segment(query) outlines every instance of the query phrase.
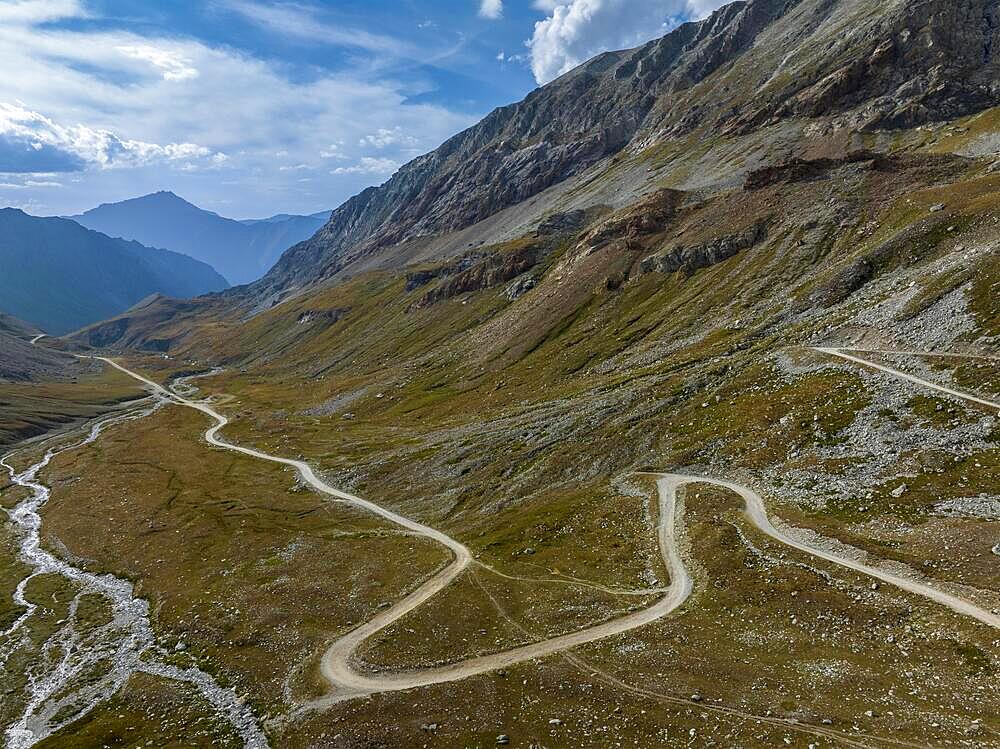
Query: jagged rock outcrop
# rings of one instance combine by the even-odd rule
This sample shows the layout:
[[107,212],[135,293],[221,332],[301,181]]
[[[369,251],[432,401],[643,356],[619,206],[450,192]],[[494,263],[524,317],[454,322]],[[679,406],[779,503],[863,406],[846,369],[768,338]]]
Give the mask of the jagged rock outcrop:
[[678,272],[691,273],[697,270],[715,265],[759,244],[767,240],[767,222],[760,222],[739,233],[717,238],[699,245],[670,247],[642,260],[640,267],[642,273],[674,273]]
[[504,251],[483,257],[472,263],[458,263],[445,266],[437,275],[446,277],[444,281],[428,291],[412,306],[416,309],[424,308],[459,295],[492,287],[514,279],[532,269],[546,253],[547,246],[540,242],[522,242]]
[[620,243],[623,247],[636,249],[640,239],[663,231],[676,215],[678,208],[685,198],[685,194],[680,191],[665,189],[653,193],[637,203],[606,218],[584,236],[578,245],[578,252],[590,253],[606,246],[610,243]]
[[452,262],[428,268],[422,268],[407,272],[406,276],[405,291],[408,293],[428,284],[440,278],[459,274],[471,268],[486,257],[488,253],[478,252],[467,252]]
[[538,226],[535,232],[536,236],[550,236],[560,234],[574,233],[582,230],[588,221],[588,212],[582,209],[556,213],[543,220]]
[[860,107],[861,127],[905,128],[929,121],[951,119],[995,105],[1000,94],[996,54],[1000,44],[1000,5],[994,0],[941,0],[924,2],[886,2],[889,11],[848,32],[846,41],[858,42],[840,52],[844,63],[832,71],[827,66],[816,66],[813,80],[792,95],[790,90],[782,91],[784,102],[775,109],[775,116],[817,116],[828,112]]
[[823,176],[832,169],[847,164],[862,163],[870,160],[874,166],[885,161],[882,156],[865,150],[853,152],[841,159],[820,158],[816,159],[796,159],[754,170],[748,173],[744,181],[744,190],[758,190],[779,183],[792,183]]
[[305,312],[301,313],[297,319],[297,323],[301,325],[316,324],[326,326],[332,325],[344,318],[351,311],[351,307],[338,307],[330,309],[311,309]]

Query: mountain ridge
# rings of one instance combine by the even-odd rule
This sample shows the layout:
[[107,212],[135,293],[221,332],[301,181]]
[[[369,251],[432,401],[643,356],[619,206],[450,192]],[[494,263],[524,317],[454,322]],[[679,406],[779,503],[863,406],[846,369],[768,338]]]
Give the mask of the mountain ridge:
[[322,211],[311,214],[302,215],[283,213],[273,215],[265,218],[253,219],[240,219],[239,222],[245,225],[251,225],[273,223],[280,223],[289,220],[307,218],[321,220],[324,222],[329,219],[333,211]]
[[84,227],[69,219],[31,216],[17,208],[0,209],[0,264],[8,270],[0,280],[0,304],[5,312],[31,322],[51,334],[63,334],[122,312],[152,293],[161,292],[173,297],[193,297],[226,289],[229,284],[209,265],[179,253],[147,247],[139,243],[114,238]]
[[529,199],[620,153],[634,153],[708,129],[737,138],[788,121],[824,120],[823,127],[864,132],[914,126],[937,119],[953,119],[1000,102],[996,49],[1000,47],[1000,13],[994,0],[928,1],[915,6],[895,0],[873,11],[870,4],[853,0],[747,0],[726,5],[703,21],[684,24],[663,37],[633,50],[604,53],[531,93],[523,101],[494,110],[479,123],[446,141],[441,147],[406,164],[382,186],[369,188],[344,203],[314,236],[289,249],[266,276],[248,290],[248,295],[270,305],[294,290],[334,277],[352,262],[390,247],[461,230]]
[[114,203],[104,203],[79,215],[68,217],[82,225],[114,237],[138,241],[146,245],[182,253],[211,265],[234,285],[252,282],[265,273],[284,250],[314,233],[325,221],[322,213],[309,216],[283,215],[258,220],[238,221],[201,208],[168,190],[160,191]]

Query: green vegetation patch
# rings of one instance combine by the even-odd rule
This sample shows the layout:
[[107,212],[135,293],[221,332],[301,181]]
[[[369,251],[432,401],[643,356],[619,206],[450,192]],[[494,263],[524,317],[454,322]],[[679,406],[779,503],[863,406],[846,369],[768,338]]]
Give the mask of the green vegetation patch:
[[[110,572],[135,582],[137,594],[151,600],[154,629],[169,649],[182,642],[177,665],[196,664],[247,695],[258,714],[274,714],[286,708],[285,684],[310,690],[315,658],[335,633],[373,614],[384,602],[394,600],[444,561],[446,553],[425,540],[390,532],[382,521],[312,492],[296,489],[295,478],[286,468],[207,447],[200,436],[208,420],[187,408],[169,407],[150,417],[110,429],[94,444],[58,457],[44,476],[53,493],[43,512],[44,527],[97,572]],[[103,611],[87,602],[87,618],[99,621]],[[81,473],[93,478],[78,482]]]
[[673,448],[680,464],[706,462],[717,452],[733,464],[756,468],[781,464],[793,453],[817,446],[836,444],[843,438],[841,433],[871,400],[859,375],[832,370],[786,379],[767,365],[753,365],[717,388],[710,388],[690,400],[672,421]]
[[143,396],[143,390],[133,379],[108,366],[100,374],[75,382],[18,384],[0,383],[0,454],[4,453],[6,448],[21,440],[89,419],[112,410],[123,402]]
[[144,674],[135,674],[121,691],[80,719],[36,745],[42,749],[89,749],[100,747],[111,749],[128,749],[151,746],[167,749],[186,749],[190,747],[209,749],[236,749],[244,744],[228,723],[214,712],[209,704],[190,685]]

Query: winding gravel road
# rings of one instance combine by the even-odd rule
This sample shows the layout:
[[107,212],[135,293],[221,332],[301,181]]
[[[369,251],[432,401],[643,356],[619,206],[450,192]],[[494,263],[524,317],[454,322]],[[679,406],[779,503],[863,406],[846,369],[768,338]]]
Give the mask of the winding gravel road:
[[[466,546],[440,531],[407,518],[374,503],[331,487],[319,478],[308,464],[228,443],[217,435],[229,420],[204,402],[194,401],[172,392],[110,359],[102,358],[106,363],[146,384],[158,395],[206,414],[216,422],[204,433],[208,443],[255,458],[294,467],[305,482],[323,494],[362,508],[414,533],[436,541],[451,550],[454,560],[407,596],[334,642],[322,657],[321,671],[333,689],[330,695],[308,706],[317,707],[361,695],[402,690],[454,681],[544,657],[633,630],[663,618],[680,607],[692,593],[692,581],[679,552],[676,539],[677,490],[689,484],[706,483],[732,490],[744,499],[746,517],[764,534],[794,549],[925,598],[993,628],[1000,628],[1000,617],[967,600],[920,581],[843,557],[812,545],[780,531],[769,520],[762,497],[750,488],[722,479],[678,474],[646,474],[656,477],[659,495],[658,542],[671,581],[662,598],[647,608],[584,629],[508,650],[438,667],[392,672],[364,672],[356,667],[354,654],[363,642],[426,603],[460,575],[472,563],[472,554]],[[1000,408],[998,404],[950,389],[834,349],[816,349],[822,352],[875,368],[914,383],[993,408]]]
[[[886,373],[919,386],[937,391],[965,401],[988,407],[995,411],[1000,409],[1000,402],[990,400],[950,388],[904,372],[886,365],[873,362],[857,355],[858,351],[851,349],[827,348],[817,347],[813,350]],[[881,351],[865,349],[865,353],[902,354],[910,354],[916,356],[925,356],[966,358],[994,360],[993,357],[940,353],[929,354],[918,352]],[[855,355],[847,352],[849,351],[856,351]]]

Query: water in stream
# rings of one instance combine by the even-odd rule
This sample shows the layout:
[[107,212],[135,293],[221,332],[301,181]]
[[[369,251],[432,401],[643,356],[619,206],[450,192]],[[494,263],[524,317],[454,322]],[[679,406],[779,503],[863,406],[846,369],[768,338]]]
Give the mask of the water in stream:
[[[105,427],[150,415],[164,403],[159,401],[148,407],[93,423],[81,441],[47,450],[42,459],[19,474],[10,464],[10,455],[0,461],[14,484],[28,490],[31,494],[6,513],[19,537],[19,560],[29,567],[29,573],[17,586],[12,599],[22,614],[0,635],[0,672],[17,652],[29,648],[33,653],[27,673],[21,715],[4,729],[5,746],[14,749],[26,749],[84,716],[117,693],[135,673],[144,673],[191,684],[212,707],[217,716],[230,724],[248,749],[260,749],[269,746],[253,714],[230,689],[221,687],[211,676],[194,666],[181,667],[170,663],[169,653],[159,645],[150,625],[148,601],[135,597],[132,583],[109,574],[95,575],[62,560],[41,548],[41,519],[39,511],[49,498],[49,490],[37,477],[56,455],[93,443]],[[71,585],[74,592],[67,614],[39,644],[31,623],[39,613],[39,603],[31,601],[27,592],[33,580],[45,575],[58,575]],[[108,603],[111,616],[105,623],[84,622],[79,614],[82,599],[95,594]]]

